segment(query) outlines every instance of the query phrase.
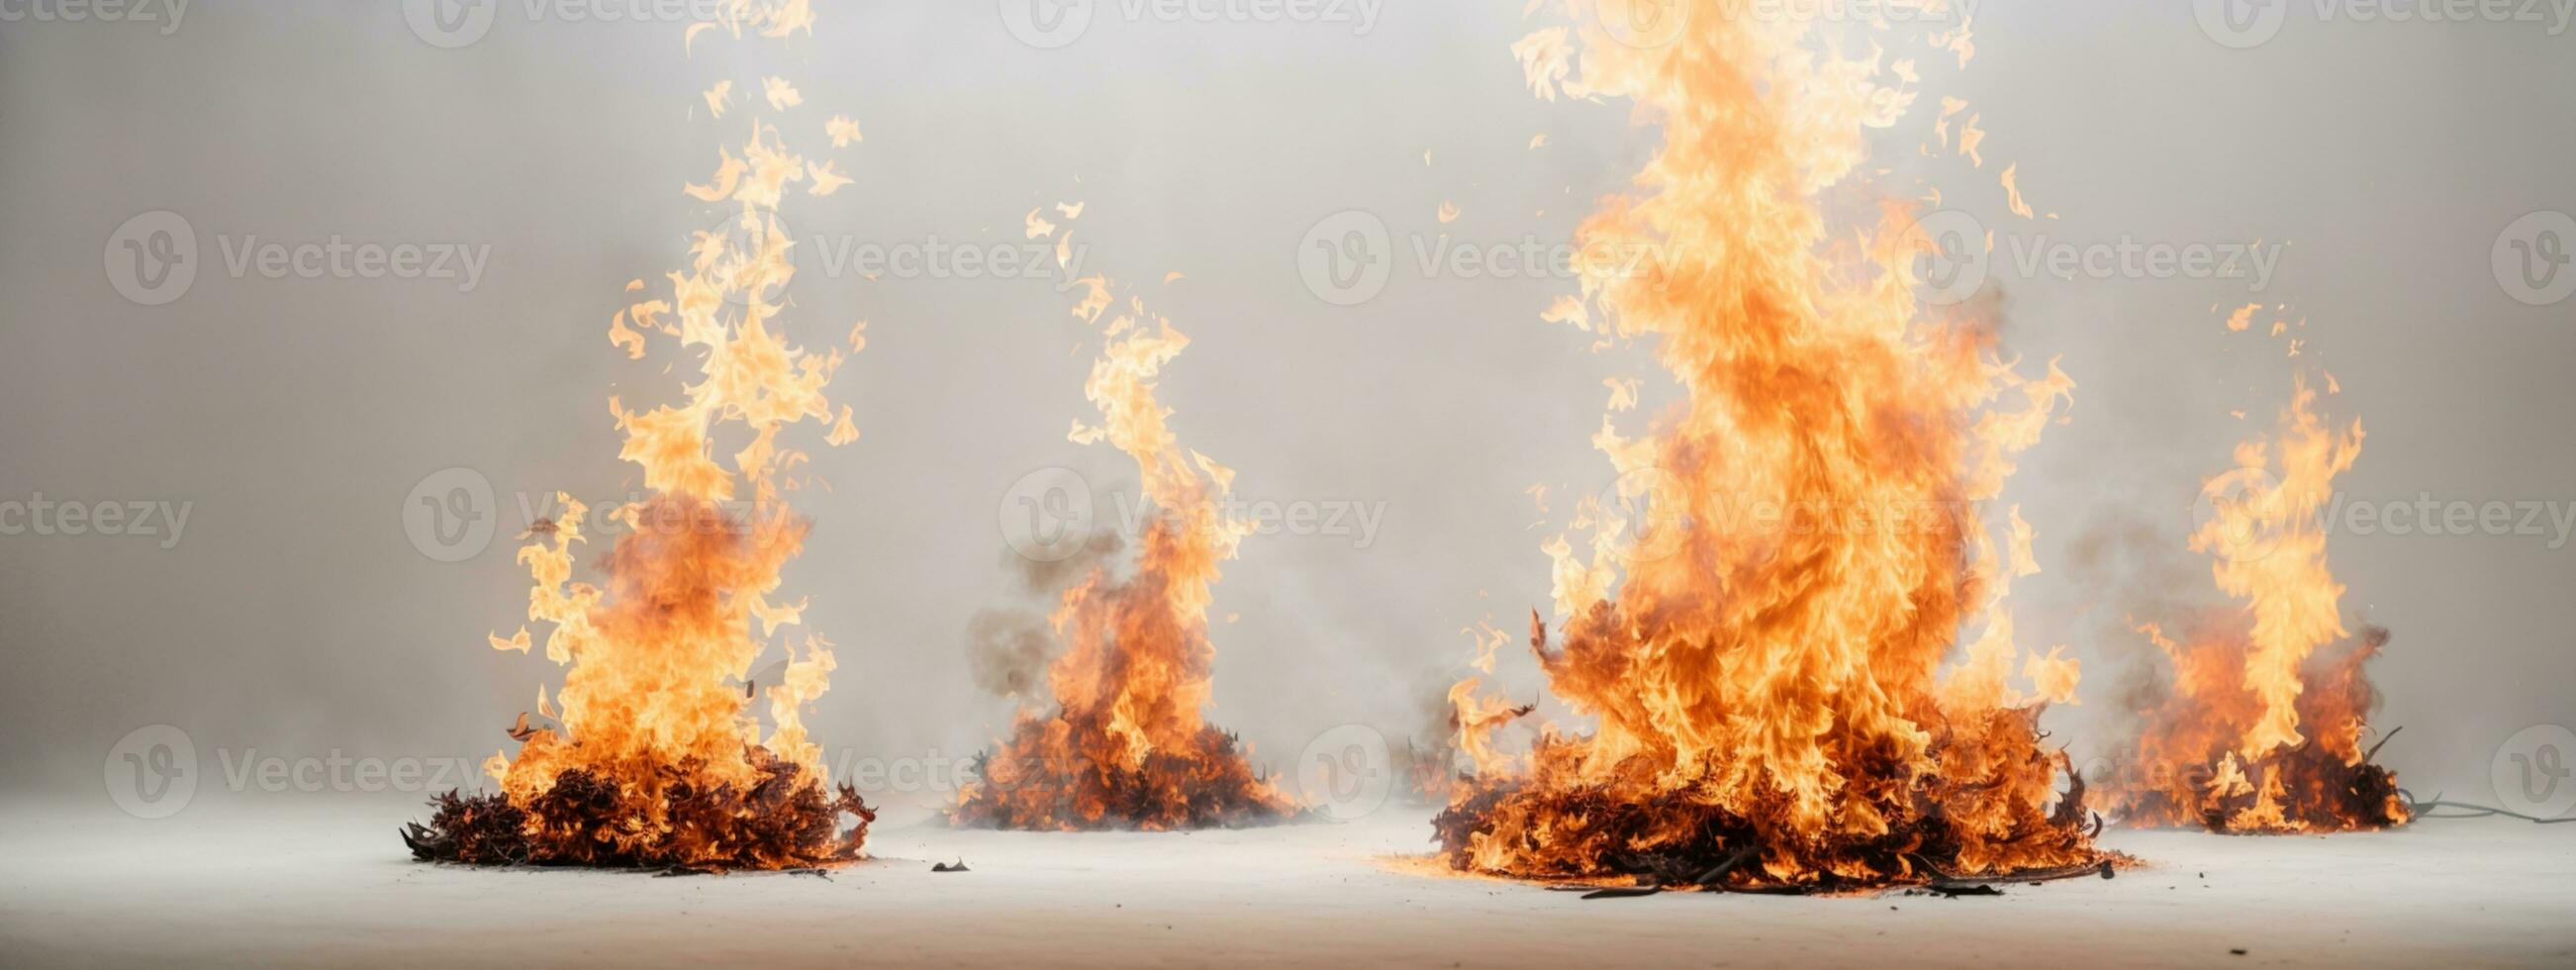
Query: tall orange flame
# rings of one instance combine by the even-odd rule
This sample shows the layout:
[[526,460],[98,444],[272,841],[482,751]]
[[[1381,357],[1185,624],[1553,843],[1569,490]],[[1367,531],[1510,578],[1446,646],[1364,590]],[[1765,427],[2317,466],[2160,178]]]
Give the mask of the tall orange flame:
[[[542,526],[518,556],[533,576],[528,619],[545,627],[543,653],[566,670],[556,697],[560,729],[519,727],[517,755],[497,754],[485,765],[500,787],[498,797],[478,802],[445,799],[439,820],[413,840],[422,856],[479,861],[781,868],[857,858],[871,813],[848,787],[827,795],[821,752],[802,723],[802,709],[825,691],[836,658],[819,636],[780,642],[789,659],[781,682],[767,687],[771,728],[764,738],[745,689],[753,664],[782,626],[798,623],[805,604],[773,598],[810,528],[784,500],[805,455],[780,443],[781,432],[800,422],[835,420],[824,390],[845,358],[838,349],[820,355],[793,347],[777,331],[794,266],[777,210],[796,184],[818,193],[833,189],[829,169],[790,150],[773,121],[754,119],[740,155],[723,150],[714,177],[686,194],[733,209],[721,230],[698,233],[687,269],[669,273],[670,297],[634,302],[611,321],[611,343],[640,360],[657,333],[695,359],[699,381],[684,386],[682,402],[637,411],[609,401],[625,442],[620,457],[641,467],[650,496],[611,513],[623,530],[601,566],[605,586],[575,580],[574,554],[588,508],[565,494],[560,520]],[[813,27],[806,0],[730,0],[718,21],[689,28],[690,45],[706,32],[780,39]],[[783,79],[769,78],[767,103],[782,114],[801,100]],[[525,652],[534,645],[525,627],[493,646]],[[854,438],[845,407],[832,441]],[[836,820],[843,812],[861,820],[844,832]]]
[[[1250,526],[1223,514],[1234,472],[1178,444],[1155,392],[1162,369],[1188,346],[1188,339],[1135,295],[1121,309],[1110,280],[1096,276],[1077,281],[1084,294],[1073,315],[1102,327],[1106,348],[1090,374],[1085,394],[1102,416],[1097,426],[1075,422],[1069,437],[1079,444],[1106,441],[1134,459],[1154,515],[1145,523],[1132,573],[1122,579],[1100,566],[1062,596],[1051,623],[1067,649],[1050,666],[1048,680],[1058,707],[1050,714],[1022,711],[1010,740],[983,762],[982,781],[962,792],[950,818],[959,825],[1075,830],[1128,827],[1156,830],[1275,821],[1295,811],[1289,799],[1253,771],[1233,736],[1205,722],[1215,653],[1206,618],[1222,562],[1232,558]],[[1056,230],[1032,214],[1030,232],[1041,239]],[[1070,220],[1082,209],[1068,204],[1057,211]]]
[[2357,461],[2365,435],[2358,420],[2338,430],[2319,416],[2317,392],[2302,378],[2282,416],[2277,449],[2258,439],[2236,448],[2234,469],[2204,484],[2201,507],[2208,513],[2190,539],[2192,550],[2211,556],[2217,587],[2241,604],[2203,616],[2181,641],[2153,622],[2137,626],[2171,664],[2170,684],[2159,697],[2144,699],[2134,758],[2112,789],[2113,808],[2125,824],[2146,827],[2202,827],[2217,831],[2283,833],[2378,828],[2404,824],[2411,814],[2390,772],[2371,763],[2361,744],[2377,696],[2362,669],[2387,641],[2386,630],[2372,628],[2356,639],[2343,623],[2339,604],[2345,589],[2327,566],[2325,526],[2318,516],[2338,477]]
[[[1545,729],[1525,763],[1503,755],[1485,738],[1509,709],[1460,684],[1458,721],[1474,770],[1435,825],[1450,863],[1468,871],[1532,878],[1615,875],[1808,889],[2097,864],[2079,795],[2055,790],[2065,757],[2042,747],[2035,720],[2043,701],[2071,695],[2075,666],[2053,654],[2023,663],[2036,694],[2011,685],[2018,649],[2003,601],[2011,579],[2034,572],[2029,527],[2011,512],[2001,550],[1980,513],[2073,390],[2055,366],[2030,379],[1996,356],[1992,328],[1970,317],[1923,318],[1907,285],[1906,207],[1885,205],[1875,234],[1830,228],[1822,194],[1848,188],[1865,156],[1864,129],[1892,125],[1917,96],[1915,68],[1872,42],[1853,59],[1811,19],[1755,17],[1733,4],[1693,4],[1678,24],[1670,6],[1638,0],[1567,0],[1575,25],[1538,31],[1516,48],[1539,95],[1632,99],[1639,123],[1661,125],[1664,145],[1638,176],[1635,195],[1611,199],[1579,229],[1581,252],[1642,255],[1632,263],[1582,265],[1583,295],[1548,314],[1617,340],[1653,337],[1657,358],[1688,394],[1645,438],[1624,435],[1608,417],[1594,440],[1621,476],[1614,496],[1585,503],[1588,551],[1568,536],[1551,541],[1559,646],[1534,613],[1531,642],[1555,697],[1598,722],[1588,737]],[[1960,665],[1941,669],[1965,630],[1979,631]],[[1964,46],[1964,32],[1933,39],[1947,50]]]

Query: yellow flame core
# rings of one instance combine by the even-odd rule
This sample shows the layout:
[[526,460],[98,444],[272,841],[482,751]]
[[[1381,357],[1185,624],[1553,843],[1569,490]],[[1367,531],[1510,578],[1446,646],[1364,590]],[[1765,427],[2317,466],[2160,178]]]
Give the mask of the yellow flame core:
[[[1581,265],[1582,303],[1559,303],[1547,316],[1621,341],[1647,338],[1688,399],[1643,438],[1624,435],[1608,418],[1594,441],[1620,476],[1615,503],[1587,502],[1574,523],[1591,531],[1549,541],[1562,647],[1536,644],[1554,695],[1599,723],[1588,739],[1549,734],[1525,766],[1497,756],[1477,733],[1507,719],[1459,692],[1459,722],[1489,805],[1476,804],[1452,857],[1468,868],[1523,876],[1605,872],[1616,856],[1704,838],[1705,808],[1757,829],[1765,870],[1780,879],[1892,876],[1910,866],[1885,840],[1923,840],[1928,808],[1964,872],[2088,860],[2089,842],[2047,822],[2059,757],[2039,751],[2028,699],[2006,682],[2019,654],[2003,600],[2010,578],[2037,571],[2019,514],[2001,554],[1978,516],[2071,394],[2073,383],[2053,366],[2034,379],[1995,355],[1991,326],[1970,317],[1923,318],[1906,281],[1905,206],[1884,205],[1871,232],[1830,226],[1823,193],[1848,191],[1866,154],[1864,130],[1892,124],[1916,98],[1911,61],[1889,64],[1877,43],[1848,58],[1807,19],[1738,17],[1724,4],[1693,5],[1668,41],[1640,43],[1635,30],[1674,11],[1642,2],[1569,0],[1574,26],[1544,29],[1516,46],[1538,95],[1631,99],[1639,125],[1660,125],[1664,143],[1627,196],[1609,199],[1578,230],[1578,251],[1619,256]],[[1631,805],[1670,800],[1692,805],[1608,838],[1582,806],[1603,798]],[[2041,695],[2072,694],[2073,663],[2032,658]],[[1980,630],[1960,667],[1940,670],[1962,630]]]
[[[567,668],[554,698],[561,727],[531,732],[519,753],[488,765],[505,794],[518,804],[544,793],[571,769],[614,782],[621,808],[599,837],[637,855],[669,855],[669,844],[692,833],[671,832],[663,798],[677,786],[748,785],[773,758],[801,768],[805,784],[820,786],[825,775],[821,752],[802,723],[803,708],[827,689],[834,654],[818,636],[780,644],[791,659],[781,683],[767,686],[771,731],[763,738],[742,684],[778,627],[798,622],[804,604],[776,602],[783,567],[800,552],[808,527],[781,495],[802,484],[785,476],[804,456],[778,443],[782,431],[803,421],[833,422],[825,389],[845,359],[837,349],[819,355],[792,346],[779,330],[787,288],[794,277],[793,244],[777,218],[787,187],[808,177],[810,169],[769,120],[754,118],[739,152],[723,150],[713,177],[685,194],[732,210],[717,228],[695,234],[687,268],[668,273],[668,298],[634,302],[611,322],[610,342],[638,360],[662,337],[697,369],[676,403],[632,411],[612,398],[609,407],[625,440],[619,456],[641,468],[650,496],[611,513],[623,530],[604,560],[605,586],[575,580],[575,547],[585,543],[586,506],[563,495],[561,520],[518,554],[534,580],[527,617],[543,627],[544,656]],[[706,32],[777,39],[811,31],[813,14],[805,0],[730,0],[717,21],[688,28],[691,49]],[[789,114],[800,100],[783,79],[767,78],[764,98],[740,106]],[[526,651],[529,634],[524,630],[495,646]]]
[[2270,477],[2269,448],[2261,441],[2246,442],[2236,450],[2237,480],[2257,482],[2251,494],[2230,500],[2213,497],[2216,512],[2191,538],[2193,550],[2214,555],[2213,573],[2220,590],[2246,601],[2253,617],[2243,679],[2262,703],[2262,714],[2243,739],[2242,753],[2252,758],[2303,742],[2296,705],[2303,690],[2302,665],[2321,646],[2348,636],[2338,606],[2346,587],[2335,580],[2327,564],[2324,529],[2317,513],[2331,494],[2334,479],[2355,464],[2365,435],[2358,421],[2342,432],[2328,428],[2315,411],[2316,393],[2302,379],[2283,421],[2278,478]]
[[[1207,613],[1221,562],[1232,558],[1246,527],[1219,514],[1230,473],[1199,455],[1183,451],[1165,424],[1167,413],[1153,394],[1160,370],[1189,344],[1166,318],[1147,315],[1140,300],[1106,328],[1116,337],[1093,368],[1085,395],[1103,414],[1102,436],[1136,462],[1147,498],[1167,518],[1147,531],[1140,555],[1141,571],[1160,580],[1159,594],[1139,601],[1099,597],[1091,583],[1069,592],[1053,621],[1073,649],[1050,675],[1060,696],[1094,701],[1106,697],[1112,716],[1106,728],[1124,744],[1121,764],[1133,768],[1153,749],[1176,750],[1192,742],[1204,727],[1201,712],[1208,699],[1213,651],[1207,636]],[[1168,645],[1182,650],[1152,660],[1182,677],[1138,677],[1135,665],[1102,662],[1114,643],[1140,649]]]

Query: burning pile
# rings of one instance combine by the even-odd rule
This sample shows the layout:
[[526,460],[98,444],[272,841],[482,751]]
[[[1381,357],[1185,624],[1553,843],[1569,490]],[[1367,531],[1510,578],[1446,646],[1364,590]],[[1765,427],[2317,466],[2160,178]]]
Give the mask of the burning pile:
[[[1872,196],[1847,183],[1865,158],[1864,128],[1892,126],[1918,95],[1916,65],[1855,40],[1856,61],[1807,18],[1729,17],[1723,5],[1694,5],[1669,41],[1628,36],[1655,19],[1644,1],[1571,0],[1579,25],[1539,31],[1517,48],[1540,95],[1633,99],[1640,123],[1662,125],[1663,148],[1636,178],[1636,196],[1612,199],[1580,228],[1579,250],[1621,257],[1580,266],[1587,301],[1565,300],[1549,314],[1618,341],[1645,337],[1689,396],[1645,438],[1625,437],[1608,418],[1594,440],[1620,473],[1616,502],[1587,501],[1575,524],[1592,528],[1588,558],[1565,536],[1551,542],[1558,637],[1534,613],[1530,641],[1555,697],[1599,723],[1588,737],[1544,728],[1524,762],[1499,753],[1489,735],[1517,712],[1465,680],[1456,689],[1461,748],[1475,765],[1434,825],[1448,863],[1463,871],[1533,879],[1614,877],[1745,890],[1816,891],[1970,877],[2039,877],[2100,868],[2081,789],[2035,724],[2045,701],[2072,696],[2074,663],[2034,654],[2022,668],[2034,695],[2009,683],[2019,652],[2003,601],[2010,580],[2034,572],[2028,526],[2009,512],[2001,550],[1981,512],[2072,391],[2061,372],[2028,379],[1998,355],[1990,321],[1962,314],[1923,319],[1908,285],[1903,206],[1880,206],[1876,233],[1830,228],[1824,199]],[[1964,631],[1978,632],[1959,666],[1942,669]],[[1965,54],[1964,33],[1934,43]]]
[[2342,592],[2326,563],[2324,526],[2317,515],[2338,476],[2357,460],[2364,435],[2358,420],[2338,431],[2316,413],[2317,394],[2303,379],[2284,415],[2277,456],[2259,439],[2238,446],[2235,469],[2206,483],[2201,500],[2208,515],[2190,540],[2192,550],[2213,556],[2217,586],[2243,605],[2205,616],[2179,642],[2152,622],[2138,627],[2171,661],[2171,680],[2130,704],[2143,718],[2130,769],[2112,791],[2112,808],[2125,824],[2142,827],[2197,827],[2231,833],[2293,833],[2385,828],[2408,822],[2409,810],[2390,772],[2374,764],[2361,746],[2367,715],[2379,698],[2362,669],[2387,641],[2387,631],[2375,627],[2354,638],[2340,618]]
[[[748,673],[780,626],[796,623],[805,604],[771,600],[809,529],[783,498],[803,483],[788,476],[805,456],[778,443],[781,431],[802,421],[835,422],[824,391],[845,356],[796,350],[774,331],[794,266],[775,211],[796,182],[821,195],[847,181],[787,149],[776,126],[756,121],[740,158],[727,150],[711,183],[687,187],[693,197],[733,208],[725,231],[699,234],[688,270],[671,273],[671,299],[640,301],[615,316],[610,340],[637,360],[657,333],[695,355],[700,381],[686,386],[684,402],[636,412],[610,401],[626,443],[620,456],[641,466],[650,496],[611,515],[624,530],[602,565],[605,588],[571,579],[586,508],[564,495],[560,521],[540,524],[518,557],[533,573],[529,620],[548,625],[544,653],[567,670],[553,704],[539,691],[538,708],[561,728],[530,727],[524,714],[511,734],[523,747],[488,762],[498,793],[439,799],[431,823],[407,825],[404,838],[420,859],[492,864],[781,868],[856,859],[873,814],[847,786],[827,792],[820,750],[801,724],[801,708],[825,691],[835,658],[820,637],[782,645],[788,660],[782,682],[768,686],[769,734],[749,712]],[[781,39],[813,23],[804,0],[734,0],[721,21],[690,28],[690,41],[707,31]],[[786,81],[771,78],[764,99],[782,113],[800,100]],[[827,440],[842,445],[857,437],[845,406]],[[493,646],[526,653],[533,642],[524,628]],[[730,464],[715,458],[718,433],[729,431]],[[729,101],[721,84],[706,100],[719,116]]]
[[[953,824],[1039,830],[1171,829],[1268,823],[1293,815],[1294,804],[1252,768],[1234,736],[1204,721],[1214,655],[1207,619],[1212,585],[1249,527],[1222,514],[1233,472],[1177,443],[1154,392],[1161,369],[1187,347],[1188,339],[1132,295],[1121,310],[1108,280],[1093,276],[1077,282],[1086,292],[1073,314],[1094,325],[1107,315],[1105,352],[1094,364],[1085,393],[1103,416],[1099,426],[1075,422],[1070,438],[1083,445],[1106,440],[1134,459],[1153,510],[1137,540],[1133,571],[1122,579],[1100,564],[1061,595],[1050,620],[1054,632],[1068,646],[1046,671],[1057,709],[1047,716],[1023,709],[1010,740],[982,761],[980,782],[964,790],[949,815]],[[1038,212],[1029,215],[1030,235],[1041,239],[1056,231]],[[1076,218],[1082,207],[1066,204],[1057,214]],[[1071,233],[1058,239],[1061,258]]]

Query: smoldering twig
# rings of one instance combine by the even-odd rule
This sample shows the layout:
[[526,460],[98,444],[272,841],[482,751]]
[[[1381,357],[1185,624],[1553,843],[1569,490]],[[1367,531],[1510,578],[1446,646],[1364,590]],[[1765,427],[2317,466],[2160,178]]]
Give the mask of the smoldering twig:
[[2410,815],[2417,819],[2469,819],[2501,816],[2545,825],[2554,824],[2576,823],[2576,816],[2545,818],[2487,805],[2443,800],[2439,792],[2431,799],[2417,799],[2407,790],[2399,788],[2398,793],[2410,806]]
[[[1762,848],[1758,842],[1746,845],[1720,863],[1700,873],[1683,885],[1696,885],[1704,891],[1715,892],[1735,891],[1724,885],[1724,879],[1736,869],[1759,854]],[[1649,882],[1637,886],[1592,888],[1582,899],[1636,898],[1655,895],[1666,890],[1667,886],[1660,882]]]
[[2393,729],[2378,742],[2365,752],[2361,760],[2364,764],[2376,763],[2376,754],[2404,729],[2402,725]]

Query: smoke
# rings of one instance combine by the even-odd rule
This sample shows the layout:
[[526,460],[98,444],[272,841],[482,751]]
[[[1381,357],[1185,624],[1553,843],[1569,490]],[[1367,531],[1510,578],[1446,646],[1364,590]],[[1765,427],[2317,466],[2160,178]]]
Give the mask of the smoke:
[[971,617],[966,630],[966,647],[972,676],[978,688],[1001,697],[1029,697],[1040,678],[1055,646],[1053,635],[1043,616],[1027,610],[984,610]]
[[1473,673],[1456,664],[1421,671],[1414,679],[1408,692],[1415,702],[1412,718],[1415,727],[1410,739],[1417,745],[1427,750],[1448,751],[1456,728],[1454,707],[1449,698],[1449,691],[1454,684]]
[[2066,620],[2067,631],[2119,665],[2107,689],[2087,689],[2085,694],[2107,698],[2098,716],[2117,729],[2099,736],[2095,742],[2115,751],[2142,728],[2140,712],[2156,709],[2172,691],[2172,673],[2165,657],[2135,625],[2140,622],[2185,623],[2187,627],[2204,622],[2219,602],[2208,576],[2207,559],[2187,549],[2181,521],[2161,522],[2122,507],[2100,513],[2066,546],[2065,588],[2093,591]]
[[[660,272],[705,219],[656,202],[713,160],[687,156],[708,134],[677,114],[701,94],[692,71],[591,85],[581,64],[666,58],[669,30],[548,18],[511,23],[464,52],[431,52],[398,18],[323,0],[276,0],[190,14],[178,39],[67,24],[0,27],[0,208],[10,212],[0,366],[0,499],[194,503],[184,538],[16,535],[0,542],[0,627],[14,673],[1,686],[0,795],[46,795],[101,809],[101,757],[147,724],[184,728],[213,771],[215,750],[482,758],[557,667],[484,646],[527,608],[513,539],[557,489],[611,497],[637,489],[597,398],[609,383],[647,377],[601,340],[624,280]],[[1450,198],[1497,239],[1569,240],[1585,200],[1624,190],[1648,142],[1616,114],[1538,103],[1500,49],[1528,32],[1519,13],[1390,4],[1360,50],[1338,30],[1091,30],[1072,59],[1022,45],[980,4],[832,4],[805,71],[807,104],[874,116],[844,162],[875,172],[794,225],[799,237],[1013,243],[1018,219],[1072,171],[1130,273],[1187,272],[1170,297],[1204,326],[1169,389],[1193,446],[1240,465],[1248,495],[1387,502],[1386,523],[1366,550],[1325,536],[1252,539],[1229,566],[1215,704],[1264,756],[1289,757],[1325,726],[1354,721],[1417,730],[1416,669],[1464,656],[1458,626],[1547,595],[1526,487],[1547,482],[1554,502],[1601,487],[1599,379],[1645,374],[1646,347],[1589,355],[1581,332],[1531,320],[1570,280],[1422,278],[1406,267],[1367,305],[1327,309],[1271,265],[1326,214],[1366,203],[1405,232]],[[2260,179],[2181,179],[2172,158],[2110,140],[2014,132],[2026,188],[2063,220],[1990,225],[2082,241],[2295,239],[2264,295],[2210,280],[2023,278],[2001,237],[1989,290],[2009,285],[2006,351],[2066,360],[2081,409],[2014,481],[2047,568],[2013,595],[2090,608],[2018,615],[2030,644],[2070,643],[2088,660],[2081,706],[2050,709],[2058,737],[2089,748],[2122,660],[2152,648],[2122,620],[2185,617],[2115,583],[2073,579],[2064,545],[2116,504],[2210,597],[2206,560],[2187,561],[2188,499],[2243,432],[2227,409],[2267,409],[2281,389],[2280,350],[2225,331],[2217,301],[2291,303],[2377,436],[2355,483],[2377,497],[2565,498],[2576,450],[2534,437],[2532,417],[2576,410],[2563,374],[2576,331],[2503,297],[2478,257],[2561,171],[2576,132],[2449,92],[2576,76],[2576,58],[2516,31],[2443,31],[2406,59],[2270,45],[2262,58],[2207,58],[2208,41],[2152,5],[1996,6],[1976,38],[2040,74],[2116,69],[2160,78],[2125,94],[2178,147],[2261,141],[2297,155],[2306,192]],[[996,567],[993,497],[1034,467],[1091,460],[1061,440],[1089,363],[1056,294],[1002,280],[831,277],[815,264],[792,287],[814,343],[869,317],[876,340],[833,389],[858,407],[862,442],[813,454],[821,489],[795,499],[819,528],[781,594],[817,593],[805,627],[845,644],[809,725],[838,754],[889,759],[989,742],[999,716],[962,642],[979,610],[1021,603]],[[2526,726],[2574,719],[2576,555],[2517,538],[2382,535],[2336,544],[2336,571],[2403,635],[2377,663],[2412,784],[2483,795],[2498,743]],[[430,282],[232,278],[217,243],[254,233],[286,242],[488,240],[493,260],[472,295]],[[121,222],[158,208],[185,214],[213,265],[171,306],[130,304],[101,278],[100,245]],[[427,474],[454,467],[490,478],[491,545],[465,563],[423,558],[391,511]],[[2076,90],[1981,67],[1961,75],[1986,118],[2049,117],[2126,134]],[[416,133],[474,158],[587,159],[607,130],[648,160],[561,182],[409,151]],[[319,342],[341,359],[311,390],[363,409],[368,431],[351,439],[348,410],[278,393],[252,377]],[[2442,116],[2446,145],[2383,143],[2364,167],[2331,164],[2382,117]],[[449,105],[464,97],[477,111],[419,111],[413,135],[377,138],[364,105]],[[1974,186],[1919,162],[1955,205],[1992,216],[1997,153]],[[2230,97],[2269,69],[2322,76],[2312,93]],[[1207,57],[1260,66],[1220,98],[1191,86]],[[2465,364],[2432,321],[2493,317]],[[345,89],[328,109],[274,118],[277,92]],[[1530,700],[1539,678],[1517,645],[1494,681]],[[2349,201],[2408,184],[2404,224]],[[2332,93],[2375,83],[2387,104],[2341,111]],[[867,37],[940,37],[877,56]],[[2468,180],[2455,143],[2483,146]],[[1266,132],[1309,133],[1289,155]],[[994,98],[998,86],[1064,96]],[[308,165],[318,137],[337,163]]]
[[1029,596],[1051,600],[1096,569],[1105,565],[1125,549],[1125,540],[1115,531],[1098,530],[1072,555],[1056,560],[1039,560],[1015,554],[1006,557],[1006,564],[1014,568],[1021,592]]
[[965,648],[971,675],[978,688],[997,696],[1016,699],[1040,696],[1045,672],[1059,644],[1049,620],[1054,605],[1066,589],[1119,556],[1127,543],[1114,531],[1098,530],[1073,555],[1057,560],[1041,560],[1006,552],[1003,563],[1013,571],[1022,604],[978,611],[968,621],[965,632]]
[[[2074,587],[2101,590],[2118,597],[2111,614],[2166,615],[2194,602],[2204,604],[2212,593],[2206,574],[2206,558],[2189,550],[2179,522],[2155,522],[2132,511],[2119,510],[2098,518],[2069,544],[2068,574]],[[2098,600],[2088,612],[2102,614]]]

